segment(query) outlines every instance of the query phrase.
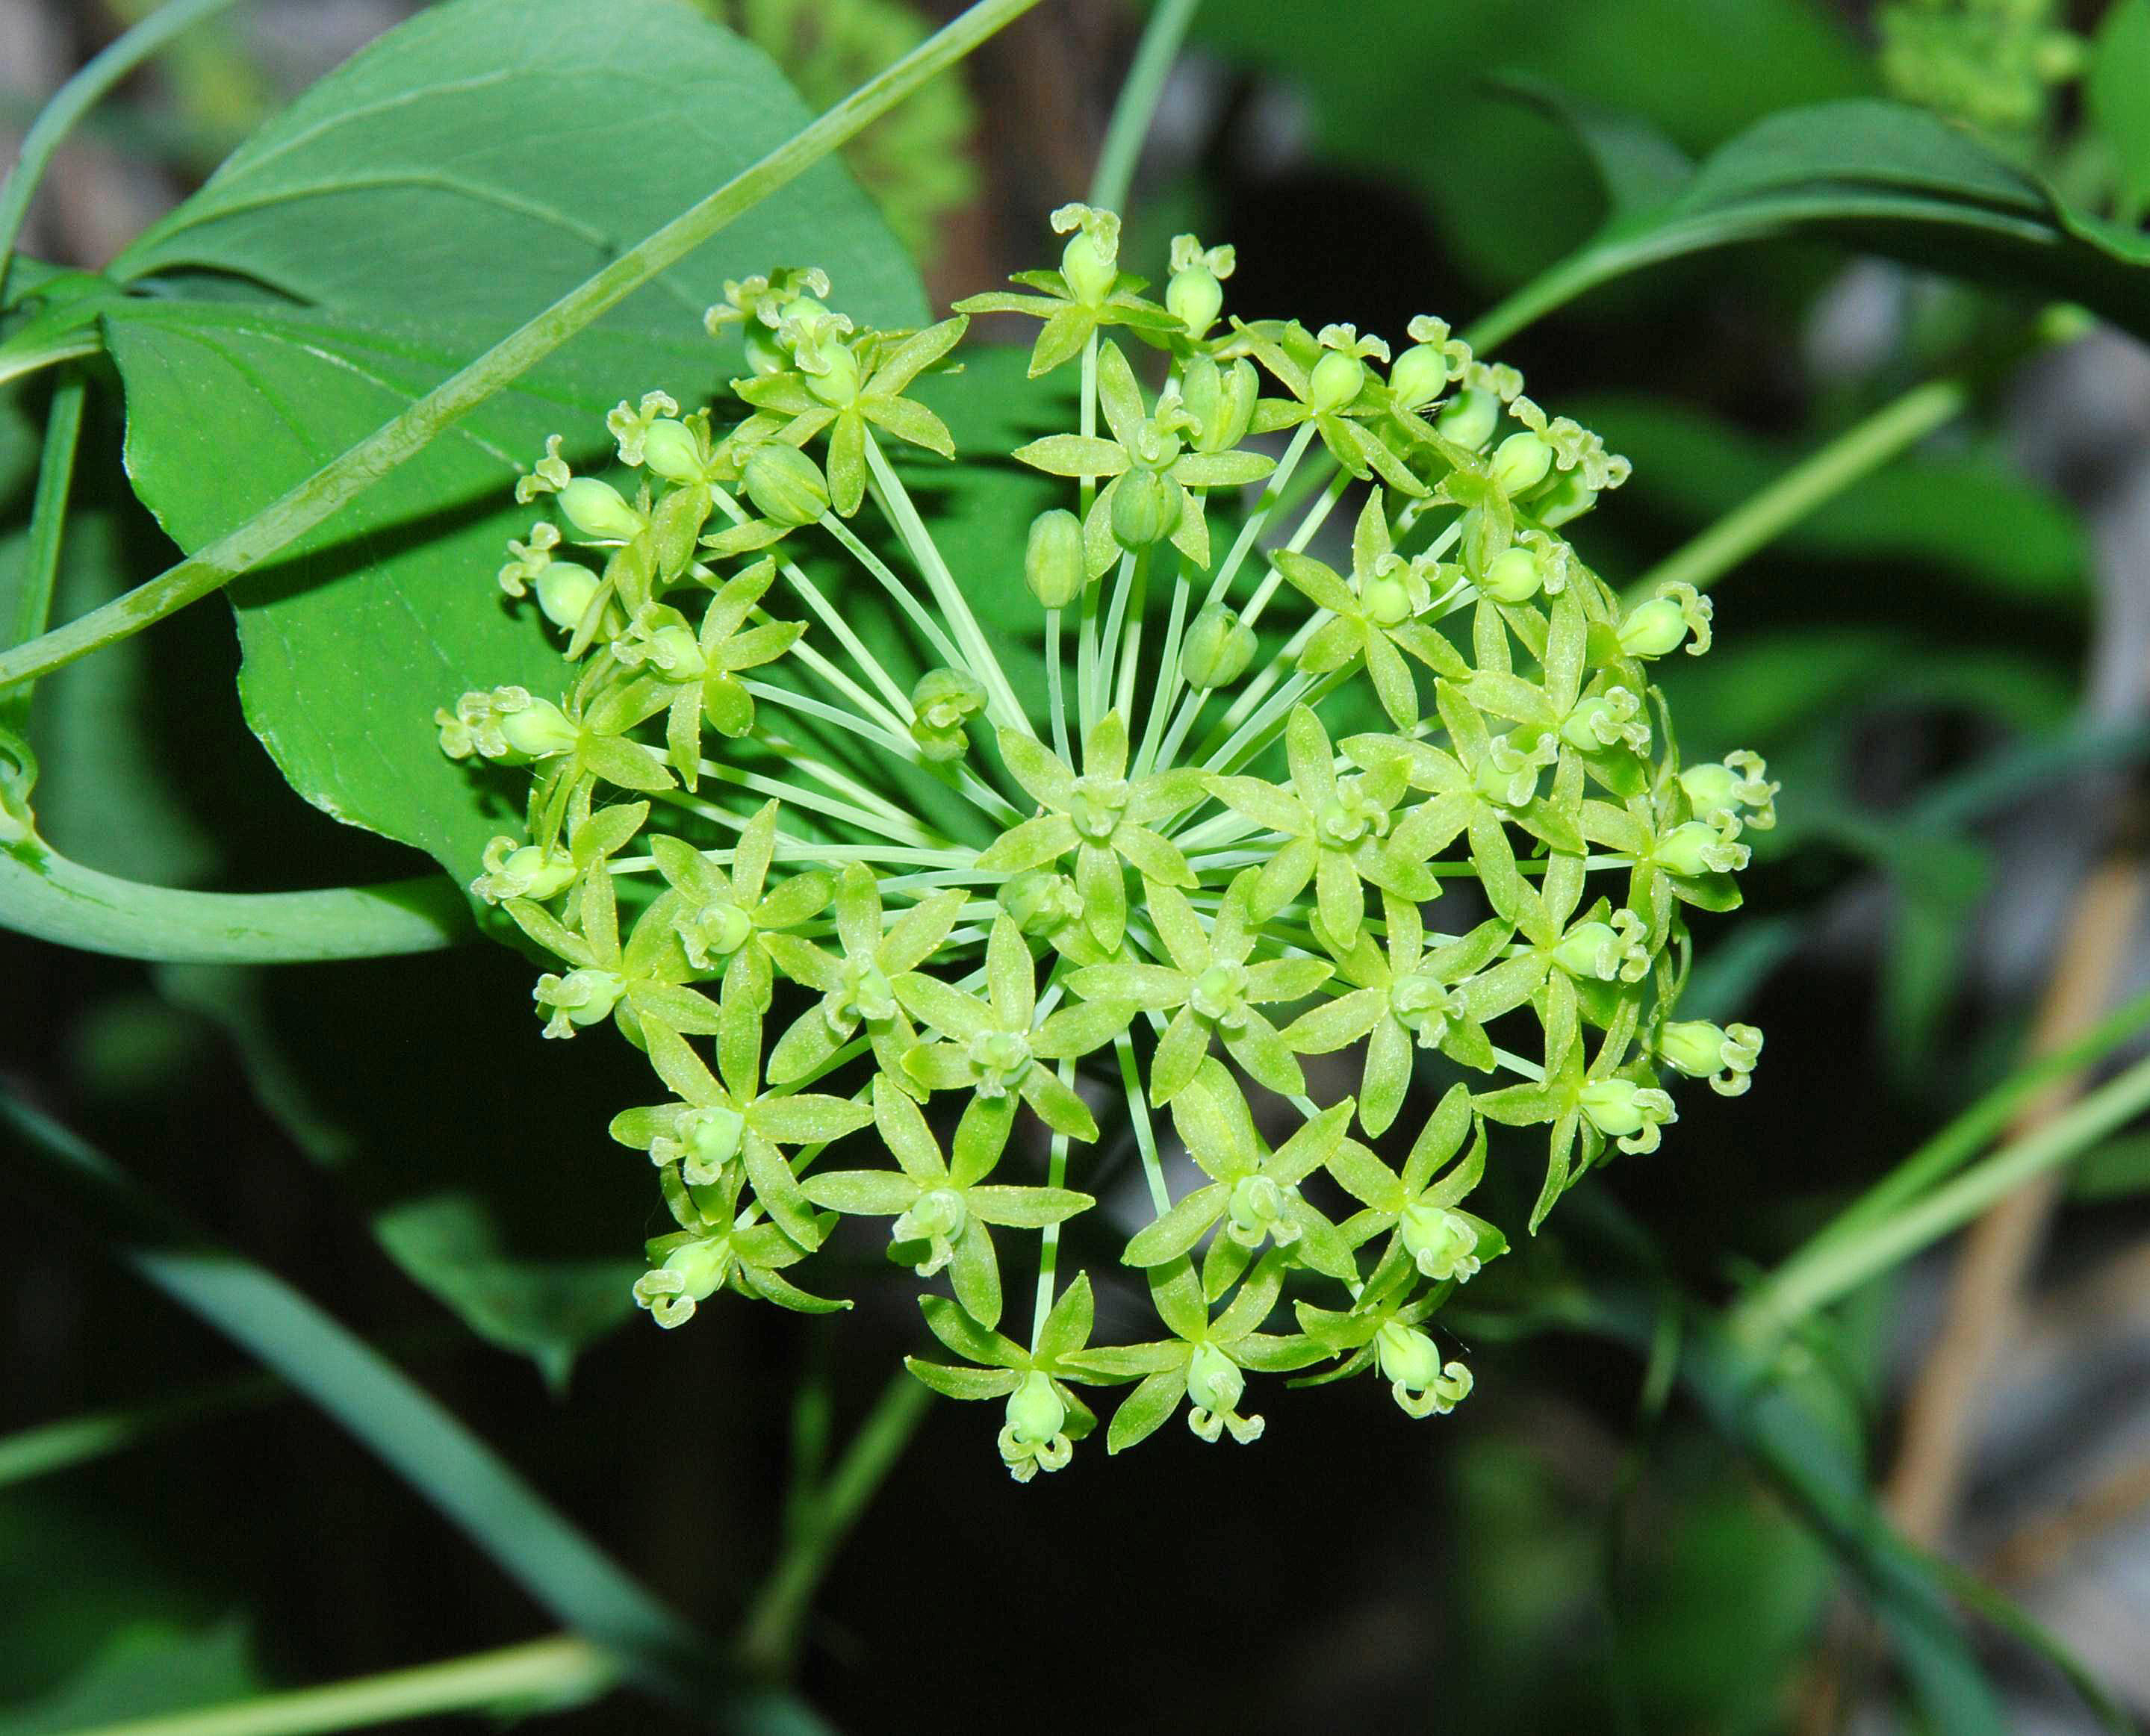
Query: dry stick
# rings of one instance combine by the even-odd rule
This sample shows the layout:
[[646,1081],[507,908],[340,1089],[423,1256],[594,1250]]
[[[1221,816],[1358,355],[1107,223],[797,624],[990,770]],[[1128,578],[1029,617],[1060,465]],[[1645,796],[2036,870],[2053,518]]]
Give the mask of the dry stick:
[[[1999,1349],[2017,1330],[2021,1289],[2065,1179],[2047,1170],[1996,1204],[1968,1230],[1935,1344],[1907,1400],[1897,1458],[1882,1497],[1895,1524],[1909,1541],[1931,1550],[1945,1534],[1960,1496],[1975,1402]],[[2032,1056],[2049,1055],[2081,1037],[2107,1007],[2125,944],[2143,905],[2143,874],[2132,858],[2115,855],[2094,871],[2078,891],[2048,989],[2034,1023],[2029,1047]],[[1874,1663],[1873,1630],[1846,1598],[1833,1604],[1823,1639],[1801,1685],[1794,1727],[1799,1736],[1826,1736],[1840,1728],[1853,1689],[1850,1677]],[[2082,1093],[2081,1073],[2063,1077],[2023,1103],[1999,1142],[2003,1146],[2051,1123]]]
[[[1941,1326],[1906,1404],[1896,1461],[1885,1489],[1885,1504],[1899,1528],[1912,1542],[1933,1549],[1944,1538],[1958,1505],[1980,1398],[1997,1354],[2018,1328],[2024,1287],[2066,1179],[2058,1171],[2047,1171],[1995,1204],[1969,1231],[1956,1266]],[[2142,867],[2132,856],[2115,856],[2096,869],[2078,891],[2058,960],[2029,1043],[2032,1054],[2047,1054],[2081,1036],[2107,1007],[2127,943],[2145,906]],[[2006,1139],[2019,1138],[2052,1122],[2081,1094],[2083,1081],[2080,1075],[2057,1081],[2025,1105],[2010,1127]]]

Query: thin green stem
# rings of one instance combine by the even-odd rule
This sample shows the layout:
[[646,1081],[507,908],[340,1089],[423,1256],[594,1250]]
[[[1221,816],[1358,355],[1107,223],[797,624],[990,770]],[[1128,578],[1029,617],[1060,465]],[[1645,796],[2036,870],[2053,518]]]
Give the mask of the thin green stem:
[[1031,7],[1038,0],[980,0],[957,18],[771,153],[644,239],[377,430],[325,465],[251,518],[147,583],[0,659],[0,687],[38,676],[130,635],[224,587],[275,555],[424,448],[432,440],[762,200],[795,179]]
[[1953,1178],[1850,1234],[1812,1244],[1782,1264],[1733,1312],[1730,1323],[1735,1337],[1751,1347],[1771,1345],[1804,1319],[1979,1216],[1991,1204],[2034,1177],[2067,1163],[2150,1105],[2150,1060],[2139,1061],[2057,1118],[1966,1168]]
[[1155,1212],[1160,1218],[1170,1210],[1172,1201],[1164,1178],[1152,1124],[1148,1098],[1136,1063],[1131,1041],[1123,1032],[1115,1040],[1115,1051],[1134,1134]]
[[65,83],[46,105],[24,137],[18,161],[0,188],[0,306],[6,304],[5,291],[23,223],[36,192],[57,149],[82,118],[123,80],[183,32],[230,6],[235,0],[174,0],[116,38]]
[[503,1704],[573,1705],[602,1693],[617,1682],[619,1670],[601,1651],[580,1638],[564,1634],[451,1660],[195,1710],[83,1728],[70,1736],[295,1736],[365,1728],[441,1713],[482,1710]]
[[1056,608],[1047,610],[1046,629],[1046,660],[1053,749],[1065,763],[1073,765],[1066,711],[1062,659],[1062,609]]
[[[33,638],[45,629],[55,588],[86,394],[85,379],[78,370],[69,370],[55,386],[52,395],[13,622],[7,643],[16,646]],[[27,681],[0,693],[0,728],[22,730],[29,715],[33,687]]]
[[876,501],[905,542],[935,599],[968,654],[972,670],[991,695],[991,709],[1002,726],[1035,734],[997,657],[902,482],[869,431],[865,436],[864,449],[873,482]]
[[1176,563],[1174,585],[1158,677],[1147,710],[1147,718],[1140,749],[1133,766],[1135,776],[1145,775],[1153,769],[1165,719],[1179,684],[1182,647],[1192,588],[1188,562],[1183,556]]
[[744,1627],[740,1651],[750,1667],[765,1674],[788,1675],[796,1653],[805,1617],[838,1548],[905,1450],[932,1401],[933,1393],[906,1371],[899,1371],[891,1379],[810,1506],[801,1509],[802,1524],[786,1542],[773,1572],[757,1593]]
[[472,936],[467,905],[453,883],[437,874],[368,887],[250,895],[208,893],[157,887],[111,876],[60,855],[34,840],[0,855],[0,926],[73,949],[154,961],[274,964],[401,955],[447,948]]
[[1961,377],[1925,382],[1901,395],[1794,466],[1640,578],[1628,589],[1631,603],[1656,593],[1666,585],[1682,582],[1703,591],[1847,487],[1874,472],[1959,415],[1969,401],[1969,387]]
[[[1062,1227],[1057,1222],[1046,1225],[1041,1233],[1038,1277],[1036,1288],[1030,1347],[1035,1353],[1055,1299],[1057,1263]],[[1057,1189],[1065,1186],[1071,1141],[1068,1135],[1056,1131],[1050,1143],[1047,1186]],[[1061,1084],[1072,1089],[1076,1065],[1072,1058],[1062,1058],[1057,1069]]]
[[256,1375],[221,1381],[164,1401],[85,1413],[29,1427],[0,1437],[0,1487],[64,1471],[120,1452],[152,1437],[204,1420],[270,1405],[289,1395],[289,1388],[270,1376]]
[[1167,79],[1197,8],[1199,0],[1163,0],[1152,13],[1109,119],[1088,201],[1095,207],[1118,211],[1124,208],[1139,155]]
[[887,565],[845,525],[833,512],[823,513],[819,522],[845,548],[886,590],[946,665],[968,670],[968,663],[932,616]]

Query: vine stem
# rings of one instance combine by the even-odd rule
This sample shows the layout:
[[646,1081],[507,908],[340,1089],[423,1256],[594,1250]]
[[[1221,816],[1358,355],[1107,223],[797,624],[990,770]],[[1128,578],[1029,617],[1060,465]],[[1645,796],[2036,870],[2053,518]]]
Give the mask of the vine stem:
[[447,1661],[187,1712],[98,1725],[76,1732],[73,1736],[303,1736],[303,1733],[339,1731],[507,1703],[536,1701],[565,1703],[603,1692],[618,1680],[618,1670],[599,1649],[576,1636],[563,1634]]
[[903,1452],[931,1404],[934,1394],[905,1370],[893,1375],[827,1480],[795,1508],[795,1522],[773,1572],[757,1593],[744,1628],[740,1650],[750,1668],[771,1674],[788,1674],[797,1649],[801,1626],[815,1592],[825,1577],[835,1552]]
[[118,878],[74,862],[35,842],[0,854],[0,926],[73,949],[153,961],[275,964],[403,955],[451,947],[470,937],[472,931],[461,890],[437,874],[374,886],[252,895],[209,893],[158,887]]
[[422,450],[436,437],[571,340],[584,328],[790,181],[1032,6],[1038,0],[979,0],[957,18],[772,152],[645,238],[366,437],[326,464],[249,520],[156,578],[59,629],[0,657],[0,687],[40,675],[134,633],[230,583],[278,553]]
[[235,0],[173,0],[116,38],[65,83],[41,111],[24,137],[18,159],[0,192],[0,305],[5,305],[5,290],[21,229],[33,197],[58,148],[83,116],[119,83],[183,32],[230,7]]
[[1923,382],[1863,420],[1782,475],[1651,569],[1628,589],[1629,606],[1670,583],[1684,583],[1703,591],[1850,484],[1887,462],[1956,416],[1968,405],[1970,387],[1964,379],[1954,377]]
[[[43,632],[48,622],[61,558],[68,499],[72,485],[86,393],[86,383],[79,370],[68,369],[53,391],[32,510],[28,547],[9,644],[21,644]],[[0,692],[0,728],[22,729],[28,719],[33,688],[27,681]]]

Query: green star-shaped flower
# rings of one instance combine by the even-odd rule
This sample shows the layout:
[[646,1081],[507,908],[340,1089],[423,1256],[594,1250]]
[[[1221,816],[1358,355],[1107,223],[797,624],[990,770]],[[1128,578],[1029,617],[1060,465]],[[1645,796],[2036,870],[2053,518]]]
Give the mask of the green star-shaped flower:
[[1108,953],[1118,948],[1128,916],[1123,863],[1158,884],[1191,888],[1197,882],[1182,853],[1153,825],[1199,802],[1204,790],[1200,773],[1178,768],[1131,780],[1126,776],[1129,744],[1125,724],[1116,709],[1098,721],[1084,741],[1083,775],[1033,736],[1006,729],[997,737],[1003,761],[1018,783],[1046,812],[1012,828],[977,858],[979,869],[1012,876],[1053,862],[1072,850],[1076,854],[1074,881],[1083,900],[1085,925]]
[[1284,1040],[1300,1053],[1331,1053],[1363,1038],[1369,1039],[1359,1101],[1360,1118],[1369,1135],[1380,1136],[1392,1124],[1406,1093],[1413,1070],[1413,1047],[1437,1049],[1463,1065],[1489,1071],[1496,1061],[1483,1022],[1517,1002],[1499,1004],[1485,992],[1483,973],[1513,932],[1507,921],[1492,918],[1460,937],[1442,937],[1428,947],[1418,906],[1409,900],[1384,896],[1385,945],[1365,931],[1339,961],[1341,975],[1358,987],[1306,1012],[1283,1033]]
[[1139,1378],[1139,1384],[1118,1407],[1108,1432],[1108,1451],[1116,1453],[1136,1444],[1168,1421],[1184,1400],[1192,1400],[1189,1426],[1199,1438],[1214,1443],[1228,1428],[1235,1441],[1249,1445],[1263,1434],[1264,1418],[1239,1413],[1246,1370],[1282,1371],[1303,1367],[1322,1355],[1320,1347],[1300,1336],[1275,1336],[1259,1331],[1280,1295],[1284,1261],[1274,1252],[1258,1262],[1227,1306],[1213,1318],[1200,1282],[1184,1257],[1150,1272],[1152,1303],[1173,1338],[1138,1345],[1103,1347],[1064,1359],[1077,1377],[1109,1381]]
[[1147,281],[1118,269],[1120,219],[1112,212],[1072,203],[1052,212],[1050,222],[1056,233],[1072,234],[1058,270],[1018,272],[1010,280],[1038,293],[987,292],[954,303],[957,313],[1016,312],[1042,318],[1045,322],[1033,347],[1028,373],[1035,379],[1073,359],[1102,326],[1120,326],[1163,337],[1183,328],[1178,315],[1139,295]]
[[733,382],[734,391],[749,403],[788,419],[780,438],[800,447],[826,431],[828,438],[826,471],[833,506],[842,517],[854,516],[862,502],[867,476],[866,452],[869,422],[901,440],[952,459],[956,451],[950,431],[933,411],[903,395],[921,374],[941,361],[963,335],[969,320],[961,315],[911,334],[874,333],[852,342],[825,317],[801,333],[794,352],[795,368]]
[[1214,926],[1207,931],[1185,896],[1176,888],[1145,881],[1147,911],[1171,961],[1168,965],[1122,960],[1078,969],[1067,978],[1072,991],[1088,1000],[1113,1001],[1173,1016],[1153,1053],[1147,1082],[1148,1100],[1154,1106],[1168,1105],[1194,1077],[1214,1036],[1256,1082],[1284,1096],[1300,1096],[1306,1088],[1291,1044],[1256,1007],[1309,996],[1334,972],[1328,962],[1307,956],[1248,962],[1260,935],[1247,909],[1255,876],[1249,869],[1234,879],[1220,903]]
[[1274,469],[1274,461],[1257,452],[1189,449],[1189,437],[1201,431],[1199,421],[1175,399],[1149,415],[1130,366],[1117,346],[1108,342],[1101,350],[1097,386],[1113,439],[1066,435],[1049,436],[1017,449],[1015,459],[1050,474],[1068,477],[1110,479],[1094,501],[1083,527],[1087,572],[1093,579],[1110,568],[1123,552],[1168,538],[1196,567],[1207,569],[1211,553],[1201,490],[1214,487],[1239,487],[1263,479]]
[[1190,1156],[1211,1180],[1183,1197],[1129,1242],[1123,1257],[1128,1264],[1153,1268],[1186,1255],[1212,1229],[1224,1225],[1204,1258],[1203,1294],[1214,1300],[1232,1285],[1265,1243],[1284,1252],[1288,1260],[1350,1284],[1358,1278],[1347,1243],[1328,1219],[1301,1196],[1299,1184],[1328,1162],[1345,1141],[1355,1106],[1349,1098],[1310,1119],[1272,1153],[1260,1138],[1242,1092],[1222,1064],[1209,1058],[1172,1106],[1173,1122]]
[[765,942],[771,957],[790,979],[821,993],[821,1002],[800,1016],[780,1039],[769,1058],[770,1077],[780,1083],[805,1077],[825,1064],[865,1026],[877,1062],[886,1075],[902,1079],[901,1064],[917,1040],[895,992],[895,979],[926,962],[948,938],[966,897],[956,888],[934,895],[905,911],[884,931],[884,910],[877,879],[864,863],[848,865],[835,891],[835,916],[841,956],[834,956],[800,936],[770,936]]
[[1317,914],[1325,944],[1347,952],[1357,940],[1365,911],[1364,882],[1406,899],[1423,901],[1438,895],[1438,883],[1424,865],[1428,853],[1392,835],[1395,810],[1409,785],[1404,758],[1385,750],[1369,761],[1345,744],[1347,754],[1362,772],[1339,778],[1330,738],[1315,714],[1303,704],[1292,709],[1284,735],[1292,782],[1288,790],[1249,775],[1209,775],[1205,785],[1216,798],[1259,826],[1283,834],[1289,840],[1261,870],[1251,895],[1252,915],[1265,921],[1315,882]]
[[987,1329],[997,1325],[1002,1311],[1002,1284],[988,1226],[1041,1229],[1094,1206],[1092,1196],[1063,1188],[987,1185],[983,1181],[1000,1159],[1011,1126],[1007,1117],[965,1114],[956,1133],[952,1165],[945,1158],[916,1104],[885,1074],[873,1081],[873,1114],[876,1127],[901,1169],[822,1172],[805,1178],[802,1190],[814,1204],[846,1214],[895,1217],[891,1239],[898,1249],[925,1244],[913,1269],[923,1278],[948,1268],[957,1300],[972,1320]]
[[804,623],[773,621],[739,630],[775,579],[774,560],[765,560],[723,583],[708,605],[698,632],[679,609],[654,602],[638,609],[614,643],[614,654],[623,665],[645,672],[641,684],[667,708],[667,744],[670,764],[686,789],[696,789],[699,772],[701,728],[704,718],[724,736],[735,739],[748,734],[755,721],[755,700],[738,677],[742,671],[771,663],[788,651],[805,630]]
[[904,1058],[905,1072],[927,1091],[971,1088],[994,1115],[1010,1118],[1019,1098],[1054,1130],[1085,1141],[1097,1138],[1097,1123],[1082,1099],[1044,1062],[1078,1057],[1116,1038],[1133,1015],[1132,1007],[1104,1002],[1082,1002],[1038,1017],[1033,960],[1016,921],[1004,912],[997,918],[987,942],[986,1000],[914,969],[893,982],[897,998],[913,1016],[941,1033],[945,1040],[915,1047]]
[[819,1246],[824,1234],[781,1146],[824,1143],[862,1127],[874,1118],[866,1104],[827,1094],[765,1093],[759,1076],[760,1020],[757,1011],[727,1007],[717,1050],[721,1082],[684,1040],[659,1027],[649,1032],[649,1053],[653,1067],[679,1102],[623,1111],[612,1123],[612,1135],[622,1143],[660,1155],[660,1138],[679,1149],[683,1179],[694,1184],[719,1179],[736,1163],[742,1167],[756,1202],[785,1234],[809,1252]]
[[1407,561],[1395,553],[1380,488],[1371,492],[1354,530],[1351,579],[1348,584],[1329,565],[1286,548],[1271,557],[1279,572],[1315,604],[1335,616],[1317,629],[1301,650],[1298,666],[1307,674],[1326,674],[1362,656],[1382,706],[1400,729],[1414,729],[1421,718],[1416,689],[1405,652],[1441,676],[1466,679],[1471,670],[1460,653],[1428,623],[1419,619],[1431,601],[1424,563]]
[[835,894],[835,880],[824,870],[810,870],[768,885],[780,805],[772,799],[744,827],[733,850],[731,874],[675,836],[652,835],[650,852],[668,886],[643,920],[671,926],[687,961],[697,971],[721,973],[725,1001],[744,998],[766,1007],[772,988],[770,940],[819,915]]
[[1087,1274],[1079,1274],[1052,1305],[1030,1350],[968,1317],[960,1307],[940,1296],[926,1295],[920,1300],[928,1326],[945,1346],[972,1365],[955,1366],[907,1356],[906,1366],[924,1385],[943,1395],[966,1401],[1007,1397],[1007,1418],[997,1441],[1003,1461],[1017,1482],[1027,1482],[1037,1473],[1065,1468],[1074,1442],[1094,1430],[1096,1416],[1067,1384],[1073,1380],[1096,1380],[1096,1375],[1075,1372],[1069,1364],[1088,1345],[1094,1324],[1094,1300]]
[[[1330,1173],[1365,1207],[1341,1226],[1342,1237],[1354,1249],[1385,1232],[1393,1238],[1365,1286],[1366,1293],[1381,1294],[1409,1267],[1433,1283],[1464,1283],[1507,1247],[1504,1234],[1486,1220],[1457,1209],[1482,1177],[1486,1145],[1484,1130],[1474,1114],[1467,1086],[1452,1086],[1415,1140],[1400,1175],[1355,1142],[1346,1142],[1330,1159]],[[1444,1173],[1439,1173],[1475,1133],[1468,1153]]]

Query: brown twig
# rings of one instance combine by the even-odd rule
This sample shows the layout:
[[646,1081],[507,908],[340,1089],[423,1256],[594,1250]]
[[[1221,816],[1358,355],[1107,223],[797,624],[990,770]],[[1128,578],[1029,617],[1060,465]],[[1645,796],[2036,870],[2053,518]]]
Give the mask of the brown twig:
[[[1976,1406],[1997,1353],[2019,1328],[2023,1291],[2063,1185],[2062,1178],[2047,1174],[1993,1206],[1968,1232],[1954,1274],[1941,1327],[1907,1400],[1895,1462],[1884,1491],[1885,1504],[1899,1528],[1912,1542],[1933,1548],[1944,1539],[1956,1510],[1977,1417]],[[2133,857],[2114,857],[2099,866],[2085,881],[2075,901],[2059,958],[2036,1020],[2029,1047],[2033,1055],[2048,1053],[2081,1036],[2106,1009],[2144,902],[2143,872]],[[2048,1123],[2080,1093],[2079,1080],[2060,1080],[2025,1104],[2006,1137],[2019,1138]]]

